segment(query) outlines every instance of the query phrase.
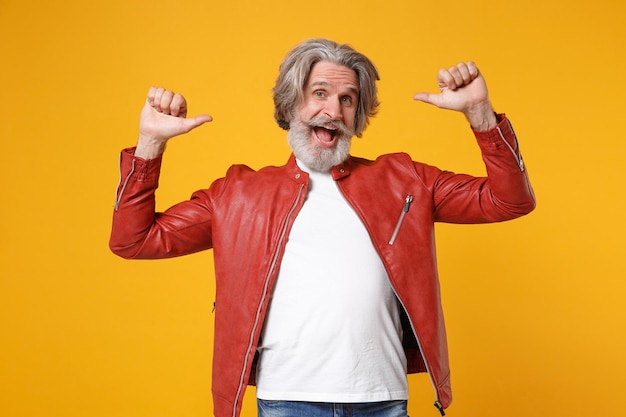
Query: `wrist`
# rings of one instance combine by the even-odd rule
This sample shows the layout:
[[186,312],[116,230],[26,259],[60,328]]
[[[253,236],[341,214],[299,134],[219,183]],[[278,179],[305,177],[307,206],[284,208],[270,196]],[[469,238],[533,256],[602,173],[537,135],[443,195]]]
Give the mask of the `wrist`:
[[497,117],[490,102],[486,101],[469,108],[465,113],[466,118],[474,131],[485,131],[490,129],[497,125]]
[[166,145],[166,141],[161,141],[151,138],[140,135],[135,151],[135,156],[145,159],[152,159],[162,155],[165,149]]

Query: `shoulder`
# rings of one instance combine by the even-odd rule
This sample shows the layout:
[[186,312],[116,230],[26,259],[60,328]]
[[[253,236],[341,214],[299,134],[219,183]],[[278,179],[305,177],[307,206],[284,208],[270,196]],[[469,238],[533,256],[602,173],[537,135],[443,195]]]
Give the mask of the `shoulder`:
[[276,166],[271,165],[256,169],[244,164],[237,164],[230,166],[226,173],[225,179],[231,181],[237,180],[254,181],[264,181],[276,177],[284,176],[288,169],[288,165]]
[[262,191],[267,192],[273,188],[280,188],[284,183],[283,179],[287,178],[286,174],[287,166],[267,166],[257,170],[245,164],[236,164],[229,167],[224,176],[213,181],[209,188],[197,191],[195,195],[202,195],[214,202],[221,200],[225,196],[244,196],[249,197]]
[[377,169],[407,171],[411,171],[417,173],[425,170],[429,170],[433,169],[438,171],[438,168],[414,160],[409,154],[402,152],[395,153],[392,153],[380,155],[375,160],[359,157],[351,156],[351,161],[350,163],[353,169]]
[[401,152],[380,155],[375,160],[357,157],[351,157],[351,171],[357,177],[385,179],[391,181],[395,184],[408,183],[418,183],[431,190],[443,171],[434,166],[413,160],[409,154]]

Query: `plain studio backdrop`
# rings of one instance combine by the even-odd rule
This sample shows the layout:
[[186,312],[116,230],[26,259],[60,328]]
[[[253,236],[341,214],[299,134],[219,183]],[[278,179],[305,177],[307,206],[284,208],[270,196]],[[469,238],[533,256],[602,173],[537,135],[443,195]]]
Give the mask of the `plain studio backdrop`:
[[[168,2],[156,0],[34,1],[0,0],[0,120],[2,199],[0,206],[0,415],[10,417],[202,417],[211,415],[211,364],[214,281],[211,251],[163,261],[125,261],[108,252],[108,237],[118,175],[118,151],[136,143],[139,113],[150,85],[164,86],[186,94],[191,114],[210,113],[215,121],[170,143],[164,162],[157,207],[162,210],[207,186],[235,162],[257,167],[285,162],[289,154],[284,132],[274,123],[271,92],[279,63],[290,48],[305,38],[325,37],[350,44],[370,57],[380,69],[381,110],[361,139],[354,139],[353,154],[368,157],[403,150],[419,160],[453,171],[482,175],[485,171],[476,145],[463,116],[411,100],[415,91],[437,91],[436,72],[463,60],[475,60],[486,78],[495,108],[512,118],[539,203],[535,213],[511,223],[469,226],[437,225],[437,245],[444,306],[448,326],[454,397],[448,416],[570,417],[626,414],[622,391],[626,385],[626,268],[624,264],[624,173],[626,144],[623,135],[626,59],[626,5],[617,1],[386,1],[348,0],[330,3],[242,0],[215,2],[203,0]],[[410,376],[410,416],[436,416],[433,391],[426,375]],[[254,389],[248,390],[242,416],[255,416]]]

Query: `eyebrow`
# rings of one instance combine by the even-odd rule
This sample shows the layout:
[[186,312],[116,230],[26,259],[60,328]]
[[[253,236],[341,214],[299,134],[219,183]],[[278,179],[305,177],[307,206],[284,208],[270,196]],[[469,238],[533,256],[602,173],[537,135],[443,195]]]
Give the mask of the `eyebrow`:
[[[318,87],[320,86],[325,87],[329,87],[332,85],[331,84],[325,81],[315,81],[310,84],[310,87]],[[359,92],[358,88],[350,86],[348,89],[349,91],[358,96]]]

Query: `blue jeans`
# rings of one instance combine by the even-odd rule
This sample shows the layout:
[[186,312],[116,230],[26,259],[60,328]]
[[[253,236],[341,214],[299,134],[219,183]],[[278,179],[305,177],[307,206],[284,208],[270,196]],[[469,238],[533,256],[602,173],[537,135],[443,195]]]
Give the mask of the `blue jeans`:
[[258,417],[407,417],[407,400],[360,403],[332,403],[289,401],[281,401],[257,399],[258,411]]

